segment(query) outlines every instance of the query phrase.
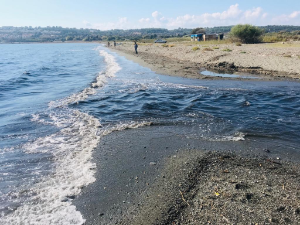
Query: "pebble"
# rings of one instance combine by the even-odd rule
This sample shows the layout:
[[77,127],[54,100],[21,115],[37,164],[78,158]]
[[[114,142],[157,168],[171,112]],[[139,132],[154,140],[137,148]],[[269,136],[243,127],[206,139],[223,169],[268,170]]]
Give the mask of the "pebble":
[[150,166],[153,166],[157,164],[156,162],[150,162]]

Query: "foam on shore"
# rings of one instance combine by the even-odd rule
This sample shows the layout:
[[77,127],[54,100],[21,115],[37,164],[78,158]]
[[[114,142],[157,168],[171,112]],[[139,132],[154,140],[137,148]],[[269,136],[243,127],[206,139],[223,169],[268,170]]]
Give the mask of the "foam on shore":
[[109,78],[112,78],[121,68],[115,60],[114,56],[100,49],[100,55],[102,55],[107,66],[105,71],[100,73],[90,87],[86,88],[81,92],[60,100],[49,102],[49,113],[46,120],[38,114],[32,115],[31,121],[54,126],[60,129],[60,131],[51,135],[45,137],[41,137],[30,143],[26,143],[23,147],[25,153],[32,154],[46,153],[53,155],[53,173],[43,178],[28,191],[30,197],[23,204],[10,214],[1,218],[1,224],[83,224],[85,220],[72,204],[74,197],[80,193],[82,188],[95,181],[95,164],[91,162],[93,150],[96,148],[102,136],[110,133],[116,130],[121,130],[148,125],[150,124],[146,122],[131,122],[106,129],[102,127],[98,119],[88,114],[67,107],[70,104],[81,101],[96,93],[98,88],[103,87]]

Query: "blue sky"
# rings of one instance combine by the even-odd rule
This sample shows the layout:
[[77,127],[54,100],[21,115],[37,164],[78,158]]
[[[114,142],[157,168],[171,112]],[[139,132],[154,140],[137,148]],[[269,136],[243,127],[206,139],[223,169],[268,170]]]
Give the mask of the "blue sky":
[[94,28],[103,30],[114,29],[147,28],[145,27],[158,27],[170,29],[181,27],[187,28],[232,25],[240,23],[249,23],[255,25],[300,25],[300,0],[270,0],[232,1],[230,0],[200,1],[152,0],[148,1],[134,0],[129,1],[123,0],[107,1],[97,0],[84,0],[86,1],[70,0],[0,0],[0,26],[55,26],[85,28]]

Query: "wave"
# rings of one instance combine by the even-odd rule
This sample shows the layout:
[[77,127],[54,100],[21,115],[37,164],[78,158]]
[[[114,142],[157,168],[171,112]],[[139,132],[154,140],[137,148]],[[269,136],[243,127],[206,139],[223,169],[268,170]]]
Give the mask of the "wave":
[[83,224],[85,221],[80,213],[72,203],[74,196],[79,194],[82,188],[95,181],[95,164],[91,162],[92,156],[92,152],[97,146],[102,136],[117,130],[129,129],[147,125],[150,123],[144,122],[130,122],[126,124],[120,124],[108,129],[102,128],[99,120],[88,114],[72,109],[68,108],[68,105],[85,99],[89,96],[95,94],[98,88],[102,87],[106,83],[106,79],[113,77],[121,68],[117,63],[113,56],[100,49],[100,53],[104,58],[106,65],[106,70],[98,75],[95,81],[89,87],[78,93],[61,100],[50,102],[48,118],[44,119],[45,115],[33,114],[31,121],[59,127],[61,131],[45,137],[41,137],[30,143],[26,143],[23,147],[25,153],[30,154],[46,153],[51,154],[54,162],[54,169],[52,174],[43,178],[30,189],[30,197],[19,207],[11,213],[1,218],[1,224]]
[[64,99],[63,99],[56,101],[52,101],[49,103],[49,107],[54,108],[66,106],[70,104],[74,104],[84,100],[88,98],[91,94],[92,95],[96,94],[98,88],[102,87],[107,83],[107,79],[110,78],[115,77],[115,75],[121,68],[117,62],[115,60],[114,56],[110,54],[103,50],[100,50],[100,55],[104,56],[104,60],[106,64],[106,68],[105,71],[99,73],[95,80],[96,81],[91,83],[90,87],[85,88],[84,90],[78,93],[72,95]]
[[219,142],[226,141],[244,141],[245,139],[246,134],[245,134],[241,132],[238,132],[232,135],[224,136],[216,136],[208,138],[207,139],[207,140],[212,141],[221,141]]

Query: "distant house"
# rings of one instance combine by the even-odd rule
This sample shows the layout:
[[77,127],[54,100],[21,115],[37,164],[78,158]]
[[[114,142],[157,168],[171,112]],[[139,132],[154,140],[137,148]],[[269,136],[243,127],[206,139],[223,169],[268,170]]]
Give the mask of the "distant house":
[[202,41],[203,39],[203,35],[205,34],[201,33],[199,34],[192,34],[191,37],[191,41]]
[[216,40],[223,40],[224,36],[224,34],[223,33],[217,34],[206,34],[200,33],[202,34],[192,34],[191,37],[191,41],[201,41]]

